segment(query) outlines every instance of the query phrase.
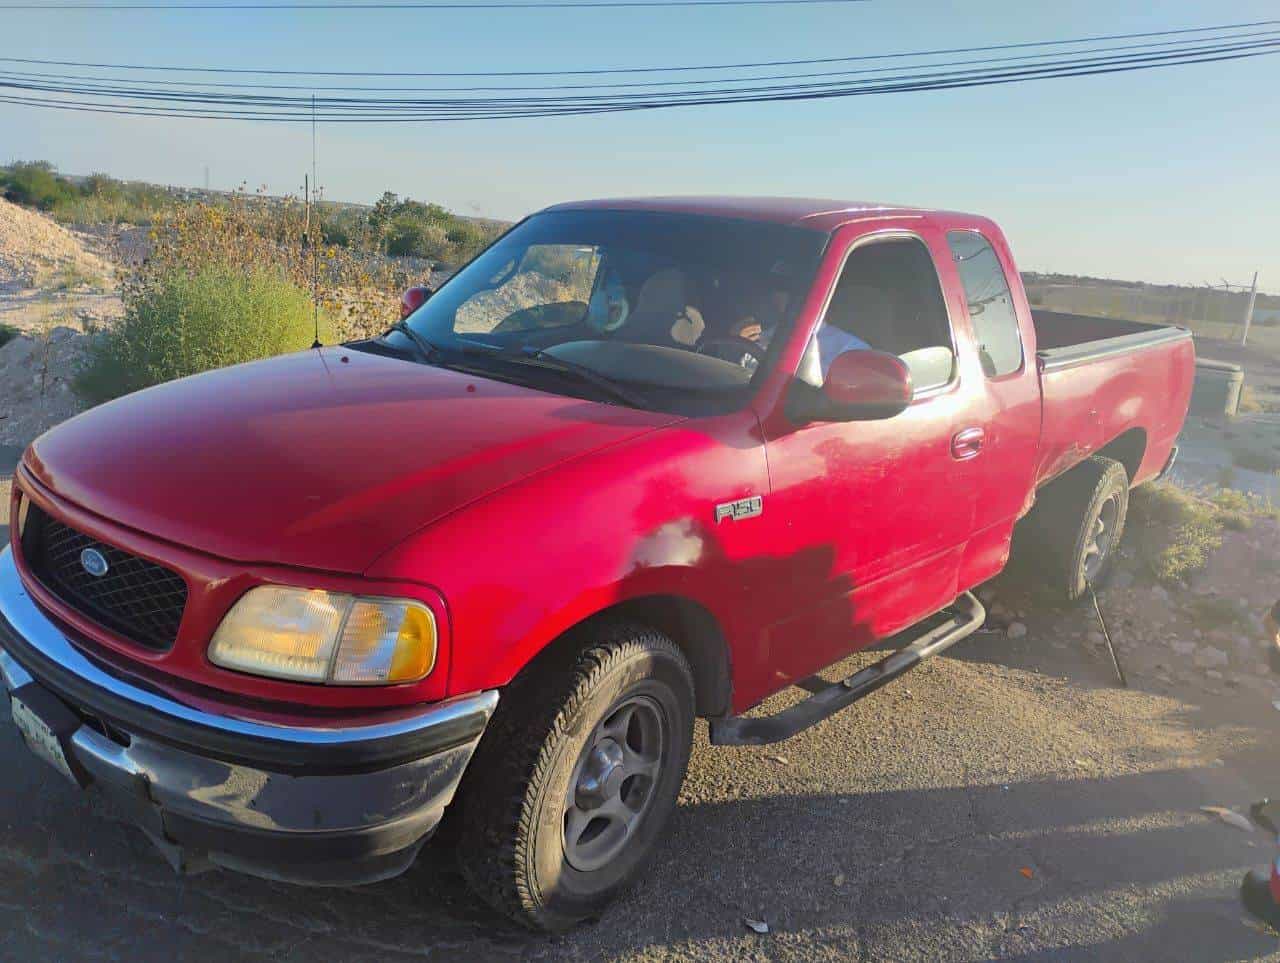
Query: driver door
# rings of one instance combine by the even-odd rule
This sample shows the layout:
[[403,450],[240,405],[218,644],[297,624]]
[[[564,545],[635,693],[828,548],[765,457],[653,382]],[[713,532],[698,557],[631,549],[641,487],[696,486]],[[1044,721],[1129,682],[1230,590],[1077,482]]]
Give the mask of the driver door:
[[776,588],[787,614],[767,630],[769,663],[789,679],[804,677],[927,616],[954,600],[964,548],[975,523],[974,468],[952,454],[952,436],[971,421],[978,401],[962,380],[950,320],[936,265],[948,256],[942,235],[915,222],[906,230],[852,228],[832,244],[819,277],[831,278],[823,312],[812,330],[797,376],[818,385],[831,359],[821,357],[821,344],[841,343],[841,338],[822,338],[822,326],[834,325],[870,347],[900,356],[912,370],[916,389],[912,404],[898,416],[878,421],[809,423],[798,427],[777,412],[763,420],[772,485],[763,514],[800,576]]

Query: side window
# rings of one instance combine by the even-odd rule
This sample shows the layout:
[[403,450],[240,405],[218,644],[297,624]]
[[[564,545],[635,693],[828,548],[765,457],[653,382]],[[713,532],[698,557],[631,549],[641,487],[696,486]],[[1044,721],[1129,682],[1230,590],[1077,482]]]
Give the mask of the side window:
[[1019,325],[1007,280],[994,251],[984,235],[971,231],[953,231],[948,234],[948,243],[956,264],[962,283],[983,369],[988,378],[1013,373],[1021,366],[1023,355]]
[[823,319],[807,349],[798,375],[813,385],[821,384],[834,357],[844,351],[869,348],[897,355],[909,366],[916,391],[945,385],[953,376],[955,361],[949,321],[936,269],[927,247],[917,238],[898,237],[875,241],[856,248],[847,259]]

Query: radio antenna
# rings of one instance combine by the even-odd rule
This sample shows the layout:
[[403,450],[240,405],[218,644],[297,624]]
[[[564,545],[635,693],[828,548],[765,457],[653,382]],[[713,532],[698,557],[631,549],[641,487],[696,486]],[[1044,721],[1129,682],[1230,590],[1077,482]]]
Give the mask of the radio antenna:
[[[318,269],[319,261],[316,240],[312,235],[311,210],[313,203],[310,191],[315,191],[318,197],[318,183],[316,175],[317,142],[316,131],[316,100],[313,92],[312,99],[311,137],[312,141],[312,166],[310,180],[308,187],[307,228],[308,241],[311,247],[313,272],[313,315],[314,333],[313,350],[322,346],[319,336],[319,273]],[[319,218],[318,209],[316,214],[317,224]]]

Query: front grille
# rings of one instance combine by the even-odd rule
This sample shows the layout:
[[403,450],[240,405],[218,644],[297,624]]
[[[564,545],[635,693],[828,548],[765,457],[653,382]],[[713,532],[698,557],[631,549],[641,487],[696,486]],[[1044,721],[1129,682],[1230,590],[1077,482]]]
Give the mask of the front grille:
[[[174,643],[187,599],[187,586],[182,577],[172,570],[87,536],[41,511],[32,504],[23,537],[23,553],[29,568],[43,586],[62,602],[127,639],[150,649],[166,650]],[[90,573],[81,559],[87,549],[95,550],[107,561],[106,573],[96,576]]]

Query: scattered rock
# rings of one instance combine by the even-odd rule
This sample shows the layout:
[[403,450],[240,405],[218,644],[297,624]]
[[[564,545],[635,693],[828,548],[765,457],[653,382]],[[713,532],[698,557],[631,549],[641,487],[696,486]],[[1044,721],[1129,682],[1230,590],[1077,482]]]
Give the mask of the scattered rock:
[[1210,646],[1204,646],[1196,649],[1193,659],[1195,666],[1204,669],[1214,669],[1223,667],[1229,664],[1229,658],[1226,652]]
[[1154,585],[1151,590],[1152,596],[1158,601],[1162,603],[1168,604],[1171,600],[1169,593],[1162,585]]
[[767,922],[750,918],[744,918],[743,923],[750,929],[756,933],[762,935],[768,934],[771,931]]
[[1022,638],[1027,635],[1028,630],[1026,625],[1021,622],[1013,622],[1008,627],[1007,632],[1007,636],[1012,639]]
[[1170,649],[1175,653],[1184,657],[1189,657],[1193,655],[1198,646],[1193,642],[1174,639],[1169,644]]

